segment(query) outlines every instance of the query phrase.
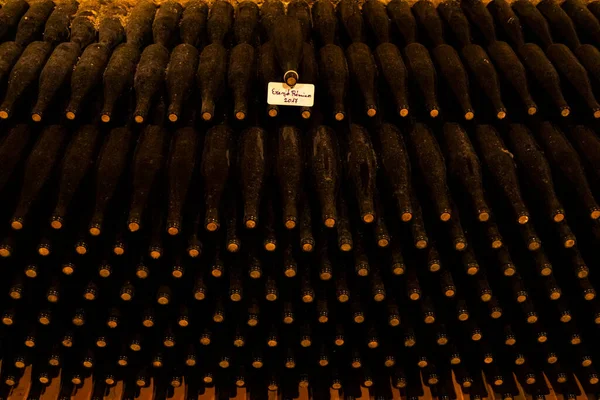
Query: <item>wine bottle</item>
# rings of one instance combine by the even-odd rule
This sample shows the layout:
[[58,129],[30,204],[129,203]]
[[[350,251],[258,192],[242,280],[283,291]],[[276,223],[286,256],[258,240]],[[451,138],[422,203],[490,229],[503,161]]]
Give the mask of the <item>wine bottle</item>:
[[52,125],[45,128],[40,135],[27,159],[25,166],[21,189],[17,204],[11,220],[11,225],[13,229],[18,230],[22,229],[24,225],[25,219],[31,211],[31,208],[49,179],[57,163],[60,153],[67,138],[67,133],[65,128],[57,125]]
[[[54,9],[54,3],[48,0],[37,2],[32,4],[19,21],[14,41],[21,47],[24,48],[30,43],[36,40],[40,40],[46,21]],[[5,13],[0,13],[0,20],[6,20],[5,28],[1,30],[10,29],[11,23],[10,19],[19,17],[17,13],[9,15]],[[23,7],[23,3],[14,1],[16,2],[9,2],[9,11],[12,6],[19,7]],[[28,6],[25,3],[25,8]],[[2,36],[1,31],[0,36]]]
[[277,174],[283,212],[284,225],[287,229],[291,229],[295,228],[298,221],[298,204],[302,190],[303,156],[302,133],[299,128],[292,126],[282,126],[279,131],[277,143],[276,163],[277,165]]
[[232,5],[229,2],[221,0],[214,3],[211,8],[209,17],[207,21],[207,30],[209,42],[213,44],[217,43],[223,45],[225,40],[228,36],[232,27],[234,10]]
[[12,114],[19,101],[22,101],[24,95],[38,78],[43,67],[52,50],[52,45],[46,42],[36,41],[27,46],[12,69],[9,76],[8,85],[4,99],[0,107],[0,119],[8,119]]
[[74,0],[69,0],[56,5],[53,12],[50,15],[46,22],[43,35],[43,41],[50,43],[53,47],[61,43],[69,40],[71,23],[78,9],[79,3]]
[[465,131],[460,125],[451,123],[445,123],[443,131],[445,140],[448,150],[448,164],[450,172],[468,194],[477,217],[479,221],[485,222],[489,220],[491,210],[487,203],[484,193],[481,169],[477,155]]
[[[309,84],[318,84],[318,80],[319,68],[316,56],[316,53],[312,44],[305,42],[303,44],[303,53],[301,67],[303,76],[302,79],[302,83]],[[312,115],[312,107],[302,106],[300,109],[300,114],[303,119],[309,119]],[[302,0],[297,0],[303,3],[305,2]]]
[[403,223],[411,220],[413,215],[412,209],[411,196],[412,189],[411,180],[410,163],[401,133],[395,125],[385,123],[381,125],[378,134],[380,152],[379,156],[395,201],[397,205],[397,210]]
[[364,42],[364,20],[358,3],[352,0],[341,0],[338,6],[338,11],[340,19],[349,38],[352,43],[359,43]]
[[411,131],[409,135],[419,168],[421,172],[421,177],[428,189],[431,198],[435,206],[437,216],[441,221],[446,222],[451,219],[451,202],[446,180],[446,170],[443,156],[437,142],[430,129],[424,124],[417,123]]
[[529,182],[543,200],[546,210],[546,214],[555,222],[561,222],[564,218],[564,209],[554,190],[554,186],[551,172],[549,164],[539,146],[526,127],[518,124],[511,124],[508,132],[508,136],[514,152],[519,163],[523,168],[523,172],[527,177]]
[[334,118],[338,121],[342,121],[346,117],[345,102],[349,77],[349,71],[347,62],[342,49],[334,44],[328,44],[320,49],[320,74],[322,78],[326,83],[326,89],[332,105]]
[[513,160],[509,154],[494,128],[488,125],[479,125],[476,129],[475,137],[483,159],[490,173],[498,186],[509,203],[518,223],[525,224],[529,221],[529,212],[527,207],[523,200]]
[[136,97],[136,108],[134,112],[134,120],[138,123],[143,123],[148,116],[152,102],[157,95],[162,92],[165,79],[165,71],[168,65],[169,59],[169,51],[163,46],[159,44],[154,44],[145,48],[141,55],[136,70],[134,78],[134,86]]
[[216,231],[220,225],[219,212],[221,197],[228,179],[230,169],[232,153],[232,137],[233,133],[229,127],[225,125],[219,125],[212,128],[206,133],[202,157],[201,172],[204,186],[205,206],[205,229],[211,232]]
[[392,0],[387,6],[387,12],[401,34],[404,40],[404,44],[407,45],[416,42],[417,30],[416,21],[412,13],[410,4],[404,0]]
[[600,169],[599,171],[600,161],[599,156],[596,150],[600,149],[600,141],[596,136],[594,131],[588,127],[583,125],[577,125],[570,130],[572,141],[577,149],[580,156],[590,168],[590,172],[597,178],[600,177]]
[[168,210],[167,215],[166,229],[169,235],[177,235],[181,230],[183,218],[182,213],[190,186],[195,165],[198,133],[190,127],[177,130],[172,140],[167,169],[167,173],[169,180]]
[[266,171],[267,167],[265,158],[266,146],[265,142],[266,138],[266,133],[262,128],[254,127],[243,132],[240,140],[239,157],[240,183],[243,202],[243,223],[246,228],[252,229],[257,226],[259,219],[259,211],[262,194],[266,178]]
[[[279,68],[276,60],[274,47],[272,42],[266,42],[259,48],[258,57],[258,78],[262,83],[264,92],[266,93],[268,89],[268,84],[271,82],[277,82],[279,79]],[[279,113],[279,107],[276,105],[267,105],[267,113],[269,117],[276,117]],[[277,2],[281,4],[278,0]]]
[[299,80],[300,63],[302,58],[303,43],[302,38],[302,28],[298,19],[290,16],[281,16],[273,28],[273,42],[275,50],[275,55],[281,69],[284,73],[283,80],[288,86],[293,87]]
[[[561,116],[566,117],[570,114],[570,108],[563,95],[560,84],[560,79],[557,71],[540,47],[532,43],[527,43],[517,49],[519,54],[526,67],[529,69],[544,91],[546,91],[554,104],[560,111]],[[519,0],[516,3],[522,2]]]
[[364,12],[366,21],[374,35],[378,44],[390,42],[391,35],[390,32],[390,21],[387,14],[385,4],[374,0],[369,0],[363,4],[363,12]]
[[549,25],[556,34],[553,36],[573,50],[580,46],[581,44],[573,23],[571,19],[558,3],[553,0],[543,0],[537,4],[537,8],[542,14],[548,22]]
[[412,10],[416,18],[424,28],[433,46],[434,47],[444,43],[443,31],[443,27],[441,19],[434,4],[427,0],[419,0],[412,6]]
[[510,4],[518,17],[537,37],[537,38],[541,43],[544,48],[546,48],[553,43],[553,40],[548,23],[539,10],[535,6],[534,4],[526,0],[518,0]]
[[310,37],[311,33],[312,24],[311,11],[309,4],[303,0],[292,0],[287,6],[287,15],[297,18],[299,20],[303,34],[302,33],[303,42],[307,43],[311,41]]
[[89,223],[89,231],[92,236],[98,236],[102,231],[106,211],[115,194],[127,165],[132,143],[131,139],[133,134],[128,128],[114,128],[108,135],[103,145],[96,164],[95,177],[96,182],[95,189],[95,199],[93,211],[91,219]]
[[300,245],[303,252],[311,252],[314,248],[315,244],[315,240],[312,233],[312,221],[311,208],[307,198],[305,194],[303,194],[301,203],[299,223],[299,229]]
[[349,178],[355,191],[355,195],[362,221],[366,223],[372,223],[375,219],[374,198],[376,187],[377,161],[369,135],[365,128],[356,124],[351,124],[348,139],[347,169]]
[[578,0],[567,0],[562,5],[563,9],[575,25],[581,29],[587,35],[598,45],[600,42],[600,23],[591,11],[586,7],[586,3]]
[[[433,118],[438,117],[440,109],[438,103],[437,97],[436,72],[428,51],[421,43],[413,43],[406,46],[404,50],[407,62],[408,71],[415,79],[420,92],[424,99],[426,109],[429,115]],[[427,0],[420,0],[424,2]]]
[[81,51],[78,44],[70,42],[66,42],[58,45],[51,54],[40,74],[37,101],[31,112],[32,120],[39,123],[43,118],[44,113],[54,99],[56,95],[70,80]]
[[76,65],[71,78],[71,96],[65,112],[67,119],[74,120],[80,110],[82,105],[92,91],[98,84],[101,80],[101,76],[104,71],[110,56],[110,50],[106,45],[95,43],[89,46],[85,49]]
[[571,145],[558,128],[549,122],[545,122],[540,125],[538,132],[540,141],[544,147],[546,156],[547,156],[553,168],[556,168],[569,183],[577,199],[585,208],[591,218],[596,219],[600,218],[600,209],[591,191],[578,155]]
[[234,109],[233,113],[238,120],[244,120],[248,114],[248,98],[252,88],[252,84],[254,75],[255,55],[254,47],[246,43],[241,43],[234,47],[231,51],[228,69],[228,78],[229,88],[233,96]]
[[237,44],[253,44],[253,43],[257,29],[259,12],[258,6],[253,1],[244,1],[238,5],[235,18],[233,25],[234,36]]
[[91,12],[83,9],[77,13],[70,26],[70,41],[79,45],[80,49],[84,49],[97,40],[98,29],[96,25],[96,20],[92,17],[90,19]]
[[266,41],[273,41],[273,28],[276,23],[281,16],[285,15],[285,10],[284,5],[281,1],[277,0],[266,0],[260,9],[261,23],[263,30],[266,35]]
[[462,10],[459,3],[455,1],[443,2],[438,5],[438,11],[439,13],[451,29],[458,43],[461,48],[472,43],[472,40],[469,22]]
[[13,41],[1,43],[0,46],[0,83],[4,83],[6,78],[21,55],[23,49]]
[[183,10],[183,7],[177,1],[167,1],[162,3],[161,3],[155,16],[152,27],[153,37],[155,44],[160,44],[169,49],[177,36],[177,30]]
[[462,63],[458,54],[454,48],[446,44],[441,44],[432,50],[433,58],[440,72],[446,81],[447,85],[450,87],[464,114],[465,120],[472,120],[475,116],[469,92],[469,79],[466,71]]
[[19,124],[9,129],[4,139],[0,144],[0,191],[2,191],[22,160],[27,155],[26,151],[33,135],[27,124]]
[[99,129],[93,125],[84,125],[78,129],[72,138],[66,150],[62,163],[58,184],[58,191],[54,210],[51,215],[50,225],[55,229],[61,229],[64,221],[66,217],[73,198],[91,166],[97,148],[97,144],[100,134]]
[[423,218],[422,211],[421,207],[414,191],[414,189],[411,194],[411,202],[413,210],[412,217],[413,215],[411,226],[411,232],[413,239],[414,246],[418,249],[423,249],[427,247],[429,240],[427,232],[425,226]]
[[311,132],[311,144],[310,165],[315,189],[320,204],[322,220],[327,228],[332,228],[335,226],[337,218],[336,201],[339,189],[340,161],[338,145],[333,129],[326,126],[319,126]]
[[354,43],[347,47],[346,54],[349,72],[355,87],[359,88],[363,98],[366,112],[369,117],[374,117],[377,112],[376,96],[377,98],[376,87],[377,69],[373,60],[373,57],[367,45],[363,43]]
[[497,119],[504,119],[506,116],[506,109],[503,103],[499,80],[495,68],[485,50],[480,46],[474,44],[463,47],[461,52],[471,72],[477,80],[479,85],[492,104],[495,110]]
[[588,107],[593,111],[594,118],[600,118],[600,105],[596,99],[592,90],[587,72],[567,46],[560,44],[553,44],[546,49],[546,53],[549,59],[556,67],[567,79],[586,103]]
[[337,19],[335,15],[335,11],[334,4],[326,0],[317,0],[313,5],[312,11],[313,19],[313,25],[316,32],[317,41],[321,47],[328,45],[334,44],[337,34]]
[[125,29],[126,41],[140,49],[146,46],[152,37],[152,26],[157,11],[157,7],[152,1],[140,1],[133,7],[128,16],[128,20]]
[[194,0],[187,3],[184,8],[181,18],[180,25],[180,35],[182,43],[188,44],[197,47],[203,45],[206,39],[206,34],[207,18],[209,10],[207,4],[198,0]]
[[215,113],[215,106],[222,94],[225,88],[226,73],[227,67],[227,51],[221,44],[215,43],[205,47],[200,56],[199,61],[196,80],[200,90],[202,105],[201,114],[204,121],[211,121]]
[[461,6],[464,12],[472,23],[477,27],[485,40],[488,44],[496,40],[496,34],[494,22],[492,16],[484,4],[478,1],[467,0],[461,2]]
[[505,33],[517,49],[525,43],[521,23],[519,19],[512,8],[510,3],[506,0],[493,0],[488,4],[488,9],[497,23],[502,26]]
[[600,68],[599,70],[598,65],[600,58],[600,51],[594,45],[588,44],[583,44],[573,51],[579,61],[594,81],[598,81],[600,77]]
[[0,11],[0,39],[4,40],[6,35],[17,27],[20,22],[21,17],[24,15],[29,8],[29,4],[23,0],[12,0],[4,4]]
[[394,44],[385,42],[379,45],[375,50],[374,56],[379,70],[384,78],[394,99],[397,112],[401,117],[405,117],[409,114],[408,91],[408,74],[400,53],[398,49]]
[[173,49],[166,72],[166,83],[169,96],[168,118],[172,122],[178,121],[182,113],[183,105],[187,103],[193,86],[198,65],[198,59],[199,55],[197,50],[194,46],[186,44],[180,44]]
[[111,121],[111,118],[118,99],[132,89],[137,64],[140,58],[140,51],[136,46],[129,43],[124,43],[115,49],[108,63],[103,75],[104,97],[104,104],[101,113],[101,121],[106,123]]
[[163,161],[165,154],[166,134],[163,128],[153,125],[149,125],[144,130],[136,148],[133,160],[132,179],[132,189],[127,220],[128,229],[132,232],[138,231],[141,226],[143,214],[162,167]]
[[111,17],[106,17],[101,20],[99,24],[98,33],[98,42],[104,44],[112,50],[124,40],[125,32],[124,28],[120,20],[116,15]]

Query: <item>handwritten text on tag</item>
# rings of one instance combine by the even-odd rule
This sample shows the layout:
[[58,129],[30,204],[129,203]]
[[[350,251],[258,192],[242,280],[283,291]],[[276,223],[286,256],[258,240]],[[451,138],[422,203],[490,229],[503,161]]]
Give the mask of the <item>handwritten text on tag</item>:
[[268,85],[268,92],[267,103],[270,105],[301,106],[312,107],[314,103],[314,96],[315,86],[312,84],[297,84],[292,88],[281,82],[270,82]]

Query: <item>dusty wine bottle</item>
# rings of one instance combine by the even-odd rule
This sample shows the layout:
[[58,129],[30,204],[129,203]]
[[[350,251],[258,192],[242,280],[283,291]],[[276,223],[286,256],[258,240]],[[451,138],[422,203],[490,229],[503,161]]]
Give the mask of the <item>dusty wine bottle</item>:
[[363,10],[367,24],[368,24],[376,39],[377,43],[381,44],[390,42],[390,21],[387,14],[385,4],[375,0],[369,0],[363,4]]
[[352,43],[346,50],[346,57],[348,61],[348,70],[352,79],[354,86],[359,88],[363,98],[366,112],[369,117],[374,117],[377,112],[377,103],[376,99],[377,95],[377,68],[373,60],[373,56],[367,45],[363,43]]
[[162,90],[164,86],[165,76],[165,71],[168,65],[169,59],[169,51],[163,46],[159,44],[152,44],[144,49],[141,55],[136,70],[134,78],[134,86],[136,98],[136,107],[134,113],[134,120],[138,123],[143,123],[146,119],[150,110],[151,105],[154,99]]
[[202,104],[201,115],[203,120],[210,121],[213,117],[215,113],[215,106],[225,88],[226,73],[227,67],[227,51],[221,44],[215,43],[205,47],[200,56],[196,78],[200,91]]
[[340,19],[349,38],[352,43],[357,43],[364,42],[364,20],[358,3],[352,0],[342,0],[337,7]]
[[479,30],[488,44],[496,40],[496,33],[493,18],[484,4],[479,1],[469,0],[465,0],[460,3],[463,10],[469,19]]
[[128,229],[132,232],[136,232],[141,228],[142,218],[145,209],[160,172],[165,154],[166,133],[162,127],[152,125],[148,125],[144,130],[136,148],[135,154],[133,159],[132,178],[132,192],[127,220]]
[[182,113],[183,105],[187,103],[193,86],[198,65],[198,59],[199,55],[197,50],[194,46],[186,44],[180,44],[173,49],[166,72],[166,85],[169,96],[168,117],[171,122],[178,121]]
[[129,14],[127,23],[125,27],[126,42],[141,49],[149,42],[152,36],[152,25],[157,11],[157,7],[152,1],[139,1],[133,8]]
[[231,164],[232,150],[232,137],[233,133],[229,127],[225,125],[219,125],[212,128],[206,133],[202,157],[201,172],[204,185],[205,209],[205,220],[204,227],[210,232],[215,231],[220,227],[219,213],[220,203],[224,188],[229,176],[229,172]]
[[24,0],[12,0],[7,2],[0,10],[0,39],[4,40],[6,35],[16,28],[20,22],[22,16],[25,14],[29,7],[29,4]]
[[527,0],[518,0],[510,4],[520,20],[527,25],[530,30],[535,34],[545,49],[554,42],[553,41],[547,21],[533,3],[532,3]]
[[416,157],[417,163],[421,172],[421,176],[428,189],[431,198],[435,206],[437,215],[440,220],[444,222],[451,220],[451,202],[446,180],[446,170],[443,156],[437,142],[430,129],[424,124],[417,123],[411,131],[409,135]]
[[319,0],[314,3],[312,10],[314,29],[316,32],[316,36],[320,46],[324,46],[333,44],[337,36],[337,18],[335,14],[335,8],[334,4],[326,0]]
[[288,86],[293,87],[299,80],[300,63],[302,58],[302,28],[298,19],[290,16],[283,16],[277,22],[273,28],[273,40],[276,58],[283,73],[284,71],[283,80]]
[[180,35],[182,43],[188,44],[197,47],[202,45],[206,39],[206,32],[207,18],[209,10],[207,4],[199,0],[194,0],[187,3],[183,11],[180,23]]
[[192,127],[187,127],[176,131],[172,140],[167,169],[167,173],[169,180],[168,210],[166,224],[166,228],[169,235],[176,235],[180,232],[182,224],[182,214],[184,205],[191,182],[195,164],[198,133]]
[[444,43],[443,30],[443,25],[435,6],[431,1],[425,0],[419,0],[411,8],[416,18],[424,28],[431,42],[434,47]]
[[339,185],[339,179],[341,164],[337,140],[334,130],[326,126],[320,126],[311,132],[311,142],[310,166],[314,185],[321,208],[321,217],[326,227],[331,228],[335,226],[337,218],[336,199],[338,195]]
[[266,160],[265,156],[266,148],[266,133],[262,128],[254,127],[243,132],[240,140],[239,155],[240,186],[241,186],[243,205],[243,225],[247,228],[252,229],[257,226],[259,219],[259,210],[266,177]]
[[229,34],[232,27],[234,10],[232,5],[229,2],[220,0],[214,3],[210,9],[210,13],[207,22],[207,30],[209,42],[212,44],[216,43],[223,44],[226,38]]
[[242,1],[237,7],[233,28],[235,40],[238,45],[244,43],[249,44],[253,44],[258,24],[259,10],[258,6],[253,1]]
[[302,190],[303,160],[302,132],[299,128],[292,126],[282,126],[279,131],[277,143],[277,151],[276,155],[277,173],[283,213],[284,226],[288,229],[294,229],[298,221],[298,204]]
[[412,13],[410,4],[404,0],[392,0],[387,6],[387,11],[390,17],[403,37],[405,45],[407,45],[416,42],[417,30],[416,21]]
[[46,22],[43,35],[43,40],[49,43],[54,47],[58,44],[69,40],[71,23],[78,9],[79,3],[74,0],[69,0],[56,5],[56,6]]
[[[19,21],[14,41],[21,47],[24,48],[30,43],[41,38],[41,37],[46,21],[54,9],[54,3],[49,0],[44,0],[32,4]],[[0,28],[0,38],[2,35],[2,30],[9,29],[11,23],[10,18],[7,14],[0,11],[0,21],[4,20],[5,24],[3,24],[6,28]],[[17,1],[18,2],[8,2],[9,9],[13,6],[22,5],[22,3]],[[19,14],[13,14],[10,16],[14,17]]]
[[231,51],[228,69],[228,78],[229,88],[233,96],[234,109],[233,113],[238,120],[244,120],[248,114],[248,98],[252,88],[253,79],[255,72],[253,67],[255,64],[255,51],[252,45],[245,43],[241,43],[234,47]]
[[160,4],[160,6],[155,16],[152,27],[153,37],[155,44],[160,44],[169,49],[173,43],[177,34],[177,30],[183,10],[183,7],[177,1],[167,1]]
[[340,47],[333,44],[329,44],[321,48],[319,53],[320,57],[320,74],[322,78],[326,83],[327,91],[333,110],[333,115],[337,121],[342,121],[345,117],[345,101],[349,77],[348,65],[343,51]]
[[449,26],[453,33],[459,43],[459,47],[463,47],[472,43],[472,40],[469,22],[462,10],[459,3],[454,1],[440,3],[438,6],[438,11],[439,13]]
[[510,4],[507,0],[493,0],[488,4],[488,9],[497,23],[498,23],[503,27],[504,31],[511,41],[514,46],[518,48],[523,45],[525,42],[521,25],[520,20],[514,12]]
[[365,128],[356,124],[351,124],[348,138],[347,171],[349,179],[352,183],[355,193],[356,201],[358,205],[362,221],[366,223],[372,223],[375,219],[374,198],[376,187],[377,162],[369,134]]

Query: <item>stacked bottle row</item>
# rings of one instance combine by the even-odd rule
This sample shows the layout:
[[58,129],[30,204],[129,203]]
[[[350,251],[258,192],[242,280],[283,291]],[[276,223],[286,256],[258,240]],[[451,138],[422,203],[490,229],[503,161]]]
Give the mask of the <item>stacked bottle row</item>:
[[433,390],[449,391],[452,369],[463,388],[484,397],[481,371],[499,394],[517,394],[513,372],[528,393],[544,393],[543,371],[563,394],[576,394],[573,372],[590,392],[599,380],[591,362],[597,353],[594,337],[600,314],[594,286],[597,279],[589,267],[595,260],[600,212],[596,199],[598,139],[590,128],[581,124],[563,132],[556,124],[540,121],[531,124],[477,125],[467,130],[459,124],[380,124],[370,129],[354,124],[332,128],[324,125],[306,132],[283,124],[277,131],[255,127],[239,132],[221,123],[200,134],[190,127],[173,130],[149,124],[138,135],[130,126],[104,131],[100,125],[83,125],[72,131],[63,126],[14,125],[1,144],[4,237],[0,246],[5,270],[3,306],[4,383],[15,384],[23,367],[32,362],[40,384],[47,384],[62,366],[64,379],[76,385],[93,370],[101,386],[122,379],[133,387],[147,385],[149,375],[168,386],[196,380],[228,389],[252,381],[251,390],[258,392],[309,383],[316,392],[330,387],[356,394],[358,382],[387,397],[387,379],[413,396],[420,388],[414,379],[421,373]]
[[[253,1],[243,2],[236,9],[225,1],[216,2],[210,9],[201,1],[192,1],[184,7],[171,0],[159,6],[141,1],[130,11],[125,28],[116,13],[91,11],[72,1],[55,6],[50,0],[29,5],[23,0],[11,0],[0,12],[0,18],[5,22],[0,40],[15,39],[1,44],[0,84],[8,82],[0,110],[0,118],[8,119],[20,108],[38,122],[49,116],[62,115],[74,121],[89,105],[104,123],[115,119],[132,89],[136,93],[132,117],[139,123],[147,122],[153,102],[164,95],[168,108],[168,117],[173,123],[181,119],[186,108],[199,108],[203,119],[210,122],[224,107],[238,120],[246,120],[255,107],[261,110],[269,82],[317,84],[317,102],[338,122],[346,117],[350,92],[359,100],[357,114],[374,117],[381,107],[378,97],[388,97],[394,103],[393,112],[402,117],[423,112],[435,119],[444,107],[450,115],[457,106],[466,121],[478,114],[487,115],[488,108],[500,120],[509,113],[532,115],[548,103],[548,110],[567,118],[574,106],[584,115],[600,118],[600,107],[592,87],[600,81],[597,5],[571,0],[561,6],[553,0],[542,1],[537,7],[525,0],[509,4],[504,0],[492,1],[487,8],[479,2],[444,2],[437,8],[427,0],[420,1],[411,7],[402,0],[394,0],[387,6],[376,0],[367,1],[362,9],[352,0],[343,1],[335,8],[329,0],[317,1],[312,8],[302,0],[292,1],[287,9],[278,0],[268,1],[260,9]],[[300,107],[297,118],[310,119],[313,112],[312,107]],[[269,105],[266,113],[273,118],[280,114],[279,106]],[[103,104],[91,105],[103,85]],[[262,96],[252,96],[255,91],[263,92]]]

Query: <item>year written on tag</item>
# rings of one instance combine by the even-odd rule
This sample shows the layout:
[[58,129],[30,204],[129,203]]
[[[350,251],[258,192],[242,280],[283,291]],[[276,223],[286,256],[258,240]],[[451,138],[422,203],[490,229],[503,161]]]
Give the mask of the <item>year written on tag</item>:
[[270,105],[297,106],[312,107],[314,104],[314,98],[315,86],[312,84],[296,84],[293,88],[282,82],[269,82],[268,87],[267,103]]

